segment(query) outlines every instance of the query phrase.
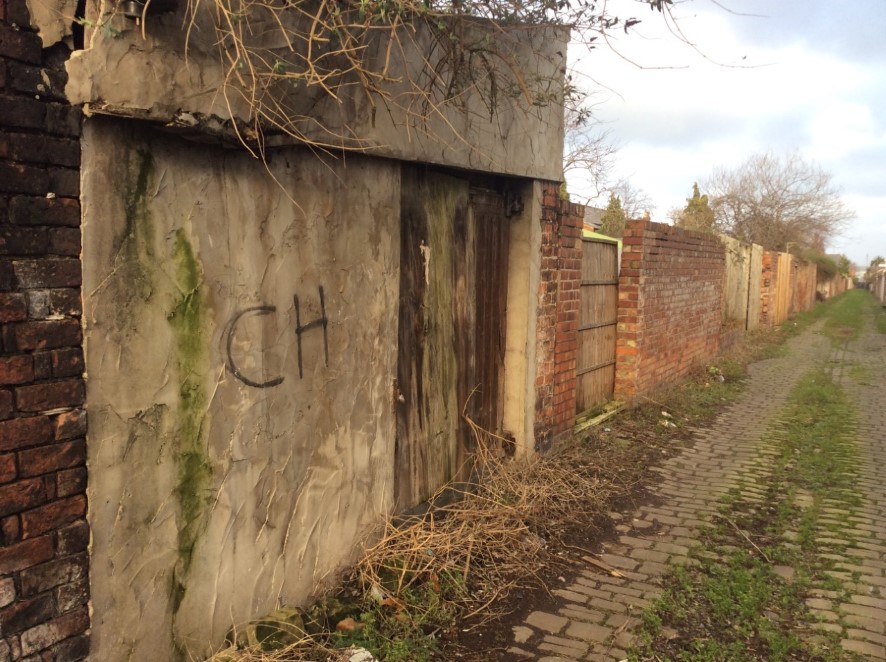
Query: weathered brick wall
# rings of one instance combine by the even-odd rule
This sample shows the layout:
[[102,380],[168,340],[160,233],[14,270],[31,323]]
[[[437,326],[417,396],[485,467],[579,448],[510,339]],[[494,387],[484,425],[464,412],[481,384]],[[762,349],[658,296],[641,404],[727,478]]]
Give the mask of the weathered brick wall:
[[619,305],[616,350],[616,375],[615,398],[628,400],[650,391],[658,385],[676,380],[685,375],[691,367],[719,352],[725,272],[725,251],[717,236],[683,230],[671,226],[643,221],[629,221],[625,233],[619,287]]
[[771,251],[764,251],[762,262],[762,272],[760,292],[761,303],[760,312],[760,325],[763,327],[770,327],[774,325],[775,301],[778,279],[778,253]]
[[574,422],[576,411],[576,367],[577,335],[580,298],[581,236],[585,206],[562,201],[559,196],[559,183],[548,182],[543,185],[541,248],[541,273],[538,296],[536,397],[535,439],[537,447],[542,450],[558,435],[570,429]]
[[23,0],[2,0],[0,7],[0,231],[0,660],[79,660],[88,655],[88,602],[85,440],[83,361],[81,342],[79,163],[80,112],[64,103],[62,95],[67,48],[61,45],[44,50],[38,36],[31,30]]

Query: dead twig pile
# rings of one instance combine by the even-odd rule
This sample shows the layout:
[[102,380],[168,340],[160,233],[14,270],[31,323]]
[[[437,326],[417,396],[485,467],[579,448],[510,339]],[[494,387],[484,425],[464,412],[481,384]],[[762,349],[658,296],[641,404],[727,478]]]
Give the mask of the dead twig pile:
[[545,561],[543,551],[551,538],[559,536],[569,523],[593,521],[604,512],[614,485],[587,461],[587,453],[574,447],[561,449],[548,456],[514,460],[497,451],[503,440],[481,429],[468,419],[476,441],[477,451],[472,457],[475,479],[468,485],[448,486],[439,492],[431,502],[439,501],[446,492],[456,492],[459,498],[444,506],[432,508],[427,514],[398,523],[389,522],[381,540],[369,549],[357,565],[356,572],[364,592],[395,601],[412,586],[420,582],[439,582],[441,576],[458,577],[465,587],[463,619],[479,618],[478,623],[498,615],[493,605],[502,596],[517,586],[533,582]]
[[[506,596],[519,587],[545,588],[541,570],[563,560],[548,550],[561,549],[570,532],[578,528],[588,535],[626,486],[603,453],[579,442],[556,449],[544,457],[510,459],[501,449],[507,441],[478,427],[472,420],[466,419],[474,435],[476,451],[470,457],[472,479],[468,483],[450,484],[438,490],[425,514],[388,520],[378,540],[365,551],[339,595],[355,598],[356,631],[378,628],[389,641],[405,635],[385,632],[384,619],[434,641],[453,628],[475,628],[502,615]],[[337,651],[330,632],[298,638],[277,650],[263,652],[260,643],[216,654],[212,661],[230,660],[241,662],[350,659]],[[326,629],[334,632],[337,622],[330,618]],[[425,659],[417,654],[402,659]],[[300,612],[306,623],[308,612]]]

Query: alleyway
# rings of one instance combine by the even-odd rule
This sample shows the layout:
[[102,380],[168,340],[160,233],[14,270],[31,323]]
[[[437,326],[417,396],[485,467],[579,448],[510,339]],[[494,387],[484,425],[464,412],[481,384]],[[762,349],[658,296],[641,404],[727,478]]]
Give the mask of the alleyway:
[[[818,641],[835,652],[856,653],[864,659],[886,660],[886,334],[878,333],[868,309],[861,334],[848,342],[822,321],[789,341],[784,355],[751,365],[748,389],[709,428],[695,430],[692,447],[661,464],[656,503],[619,515],[619,539],[606,546],[600,560],[617,571],[609,574],[591,564],[565,587],[555,590],[559,603],[545,612],[534,611],[515,629],[509,660],[623,660],[640,629],[639,613],[662,593],[663,581],[675,566],[698,562],[699,557],[718,558],[700,544],[706,539],[699,532],[715,523],[742,532],[723,512],[724,503],[748,511],[765,510],[786,494],[802,525],[779,536],[776,548],[803,552],[803,535],[810,536],[803,567],[774,558],[766,565],[774,571],[773,579],[787,584],[809,576],[809,589],[799,603],[815,621],[797,625],[797,636]],[[814,385],[816,377],[837,385],[847,403],[844,447],[836,447],[841,460],[828,468],[824,491],[802,489],[778,492],[777,480],[793,481],[788,473],[806,460],[800,452],[786,464],[782,462],[785,440],[803,431],[803,422],[792,419],[791,396],[805,381]],[[666,628],[657,636],[679,640],[682,633]],[[759,552],[753,534],[746,536],[750,556]],[[804,574],[811,567],[824,571]]]

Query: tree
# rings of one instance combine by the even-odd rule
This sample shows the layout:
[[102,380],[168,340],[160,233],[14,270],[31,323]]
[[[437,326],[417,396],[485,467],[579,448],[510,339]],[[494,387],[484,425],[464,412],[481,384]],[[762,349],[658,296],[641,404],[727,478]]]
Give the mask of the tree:
[[691,197],[687,199],[687,206],[672,216],[676,226],[687,229],[708,232],[715,232],[715,215],[709,204],[709,200],[707,195],[701,195],[699,189],[697,182],[693,184],[693,192]]
[[648,218],[651,212],[654,208],[651,197],[642,189],[635,186],[627,179],[620,179],[607,190],[611,194],[615,194],[620,200],[625,218],[630,219]]
[[608,189],[609,198],[607,206],[601,218],[601,232],[609,236],[622,237],[627,219],[649,218],[652,207],[650,198],[643,190],[633,186],[628,180],[622,179]]
[[601,129],[592,112],[592,107],[588,102],[588,97],[567,83],[567,93],[564,105],[564,150],[563,167],[564,175],[576,171],[582,171],[597,197],[606,189],[614,163],[614,158],[618,148],[608,131]]
[[865,272],[864,278],[866,282],[870,283],[874,281],[874,277],[879,271],[881,266],[886,265],[886,258],[878,255],[870,261],[870,262]]
[[711,205],[715,215],[715,228],[743,241],[757,243],[769,249],[785,251],[791,246],[822,251],[825,243],[839,234],[854,215],[844,204],[830,174],[815,164],[805,161],[797,152],[780,156],[769,152],[751,156],[745,163],[733,170],[718,168],[707,181],[705,188],[711,193]]
[[624,231],[626,220],[625,213],[620,198],[614,193],[610,193],[610,197],[608,205],[601,218],[601,225],[600,232],[608,236],[617,237],[621,237]]

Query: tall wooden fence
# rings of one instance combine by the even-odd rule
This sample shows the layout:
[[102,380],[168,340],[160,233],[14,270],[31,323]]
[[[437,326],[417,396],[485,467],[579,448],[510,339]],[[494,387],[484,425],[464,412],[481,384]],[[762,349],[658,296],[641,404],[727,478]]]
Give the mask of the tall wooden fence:
[[827,280],[818,280],[817,285],[817,294],[820,299],[827,299],[839,295],[853,287],[853,279],[846,275],[838,274]]
[[766,251],[763,255],[762,277],[760,291],[762,308],[760,317],[762,325],[770,327],[783,323],[792,315],[809,309],[815,304],[817,287],[817,268],[815,264],[805,262],[788,253]]
[[577,411],[583,412],[612,398],[615,375],[615,347],[618,300],[618,246],[616,242],[595,238],[584,238],[582,244],[582,259],[580,297],[580,315],[578,331],[578,352],[576,368],[577,384]]
[[880,271],[872,277],[870,286],[871,290],[881,303],[886,304],[886,271]]
[[758,327],[760,320],[760,286],[763,250],[761,246],[754,244],[746,244],[725,235],[719,236],[725,247],[726,271],[724,287],[724,304],[723,311],[724,323],[729,327],[749,330]]

